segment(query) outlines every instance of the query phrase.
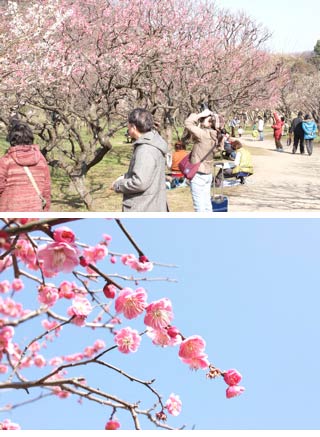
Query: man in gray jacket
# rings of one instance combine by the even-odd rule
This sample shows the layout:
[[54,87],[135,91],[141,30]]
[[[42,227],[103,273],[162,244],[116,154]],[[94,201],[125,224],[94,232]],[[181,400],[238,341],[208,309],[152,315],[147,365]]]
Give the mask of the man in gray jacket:
[[133,153],[127,173],[113,182],[112,189],[116,192],[123,193],[123,205],[122,210],[125,212],[167,212],[165,176],[165,156],[168,151],[168,146],[162,137],[154,130],[153,119],[151,113],[145,109],[140,108],[136,108],[128,115],[128,134],[134,140],[133,147]]

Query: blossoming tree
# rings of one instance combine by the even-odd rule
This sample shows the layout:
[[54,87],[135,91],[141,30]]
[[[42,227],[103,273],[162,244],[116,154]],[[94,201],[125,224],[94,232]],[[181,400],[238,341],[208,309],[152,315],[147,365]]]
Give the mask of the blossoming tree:
[[[76,219],[2,219],[3,226],[0,232],[0,373],[1,413],[12,415],[0,419],[0,429],[20,429],[18,417],[18,408],[28,403],[39,402],[46,398],[56,398],[58,402],[70,397],[82,402],[100,405],[104,408],[100,419],[101,429],[114,430],[121,428],[120,412],[126,412],[131,421],[130,429],[142,429],[142,422],[147,421],[147,426],[173,429],[168,416],[178,416],[182,407],[182,401],[176,393],[163,394],[148,370],[148,380],[130,373],[130,356],[138,356],[142,338],[147,336],[154,348],[171,348],[176,350],[175,358],[194,370],[204,371],[204,376],[210,379],[220,377],[225,380],[227,399],[243,393],[240,373],[234,369],[224,371],[213,365],[206,352],[206,341],[199,335],[174,324],[174,310],[171,299],[165,296],[154,299],[139,282],[150,280],[168,280],[168,278],[153,278],[148,275],[158,263],[150,261],[120,220],[115,220],[130,248],[127,253],[114,252],[112,237],[105,233],[95,245],[89,245],[72,230],[72,224]],[[135,391],[134,400],[128,394],[116,393],[116,378],[124,379],[142,389],[142,394]],[[106,273],[106,260],[109,266],[128,269],[129,273]],[[12,402],[5,402],[5,395],[8,391],[21,394]],[[74,337],[82,338],[84,346],[79,350],[72,350],[75,344]],[[126,281],[133,281],[133,288],[124,285]],[[88,228],[93,225],[94,219],[88,219]],[[96,374],[100,374],[98,386],[95,378]],[[147,374],[142,365],[140,374]],[[112,377],[105,377],[107,371],[112,373]],[[135,396],[147,397],[145,402]],[[138,277],[131,275],[135,271]],[[132,246],[136,255],[132,254]]]
[[245,14],[234,14],[220,9],[209,1],[176,0],[170,3],[159,0],[118,0],[107,2],[103,0],[33,0],[29,2],[10,2],[0,10],[0,104],[0,119],[7,125],[12,108],[31,124],[44,143],[42,150],[51,165],[60,169],[67,175],[88,208],[92,206],[90,191],[85,182],[86,175],[111,150],[113,134],[126,125],[128,111],[136,106],[147,107],[152,112],[161,131],[171,143],[173,127],[181,123],[190,111],[196,111],[202,94],[214,110],[223,113],[228,117],[231,112],[269,104],[270,99],[276,100],[278,96],[275,84],[280,72],[273,58],[263,48],[270,35]]

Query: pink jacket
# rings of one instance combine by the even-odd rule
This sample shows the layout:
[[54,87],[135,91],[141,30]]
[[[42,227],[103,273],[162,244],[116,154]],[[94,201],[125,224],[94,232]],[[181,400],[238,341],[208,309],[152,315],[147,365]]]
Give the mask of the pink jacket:
[[9,212],[20,211],[25,212],[34,211],[32,212],[42,211],[42,202],[25,171],[23,167],[28,166],[35,180],[41,194],[45,199],[47,203],[44,210],[48,211],[50,207],[50,201],[51,187],[49,167],[38,146],[36,145],[18,145],[16,146],[11,146],[7,153],[0,159],[0,211],[5,212]]

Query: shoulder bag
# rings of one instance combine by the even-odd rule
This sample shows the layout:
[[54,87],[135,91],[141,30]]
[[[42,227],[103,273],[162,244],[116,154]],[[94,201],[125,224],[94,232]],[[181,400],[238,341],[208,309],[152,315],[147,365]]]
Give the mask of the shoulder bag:
[[46,201],[46,200],[41,194],[38,186],[28,166],[23,166],[23,168],[29,179],[34,188],[38,195],[42,203],[42,210],[44,210],[47,202]]

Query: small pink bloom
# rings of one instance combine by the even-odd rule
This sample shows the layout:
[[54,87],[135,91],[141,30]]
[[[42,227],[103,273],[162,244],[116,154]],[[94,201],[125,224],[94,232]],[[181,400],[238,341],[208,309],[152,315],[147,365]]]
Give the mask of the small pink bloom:
[[63,362],[62,358],[60,357],[53,357],[53,358],[49,360],[49,364],[50,366],[59,367]]
[[40,367],[44,367],[46,365],[46,361],[42,355],[39,354],[37,355],[33,358],[35,366]]
[[138,288],[138,289],[134,291],[130,288],[125,288],[120,291],[118,296],[115,302],[115,309],[117,313],[123,313],[127,319],[132,319],[139,316],[143,312],[147,305],[147,295],[146,291],[142,288]]
[[210,364],[207,354],[203,353],[200,353],[196,356],[194,356],[190,358],[181,358],[182,362],[188,365],[193,370],[203,369],[208,368]]
[[172,393],[169,397],[165,404],[165,407],[168,411],[168,413],[174,416],[178,416],[180,414],[182,407],[182,403],[179,396]]
[[126,354],[131,352],[135,352],[137,351],[141,341],[141,338],[137,330],[135,330],[129,327],[125,328],[123,328],[116,333],[114,337],[114,340],[118,347],[119,351]]
[[74,289],[76,288],[74,283],[70,283],[69,281],[64,281],[60,284],[59,289],[59,297],[61,298],[72,299],[75,297],[75,293]]
[[166,327],[170,324],[173,319],[173,314],[171,301],[167,298],[163,298],[159,300],[154,302],[153,302],[146,307],[146,314],[144,319],[144,323],[148,326],[150,326],[156,330],[161,329]]
[[67,363],[78,362],[84,359],[84,354],[82,353],[74,353],[76,354],[72,354],[65,356],[64,355],[64,359]]
[[103,234],[102,236],[104,241],[107,245],[112,241],[112,237],[111,236],[107,234]]
[[5,419],[1,422],[0,423],[0,430],[19,430],[21,429],[20,425],[13,422],[12,423],[10,419]]
[[114,264],[118,261],[117,260],[115,256],[111,256],[110,258],[110,262],[113,264]]
[[16,278],[13,280],[11,285],[13,290],[17,292],[17,291],[21,291],[24,287],[23,281],[20,278]]
[[235,385],[231,385],[233,386],[229,386],[226,390],[226,397],[228,398],[232,398],[238,396],[244,392],[245,390],[245,388],[241,386]]
[[43,246],[39,247],[38,252],[38,256],[39,260],[43,262],[43,267],[46,272],[55,274],[59,272],[71,272],[79,263],[79,254],[78,250],[75,245],[71,245],[67,243],[63,242],[56,242]]
[[8,372],[8,366],[3,364],[0,364],[0,374],[3,374]]
[[188,359],[196,357],[202,353],[203,353],[206,345],[205,340],[201,337],[197,335],[194,335],[189,337],[180,344],[179,353],[179,357],[182,358]]
[[89,301],[85,298],[81,296],[76,296],[74,300],[72,302],[72,306],[67,309],[67,313],[70,317],[75,316],[72,321],[72,323],[76,324],[76,325],[81,327],[85,325],[85,321],[87,317],[91,312],[92,311],[92,307]]
[[11,326],[4,326],[0,331],[0,336],[9,340],[11,340],[13,337],[15,332],[13,327]]
[[54,230],[53,235],[53,239],[57,242],[63,242],[71,244],[75,242],[75,235],[73,231],[69,228],[65,226],[63,226]]
[[97,352],[105,348],[106,346],[105,342],[103,340],[99,339],[98,339],[94,342],[93,346],[96,353]]
[[148,327],[147,331],[147,335],[152,339],[152,343],[156,345],[164,347],[169,346],[173,346],[178,344],[182,341],[180,336],[175,337],[170,337],[168,334],[166,329],[156,330],[150,327]]
[[105,430],[116,430],[120,428],[120,423],[115,417],[113,420],[109,420],[105,425]]
[[231,369],[224,373],[223,378],[224,376],[224,380],[229,386],[233,386],[236,385],[241,381],[242,377],[242,375],[235,369]]
[[[41,323],[44,329],[45,329],[48,331],[54,330],[56,336],[58,336],[62,328],[57,321],[50,321],[46,319],[44,320],[42,320]],[[57,329],[54,329],[55,328]]]
[[59,295],[58,291],[55,287],[48,285],[44,285],[46,286],[41,285],[38,289],[38,301],[48,306],[53,306],[59,299]]
[[3,280],[5,281],[0,282],[0,293],[4,293],[3,294],[8,292],[9,290],[10,292],[11,287],[10,282],[7,280]]

